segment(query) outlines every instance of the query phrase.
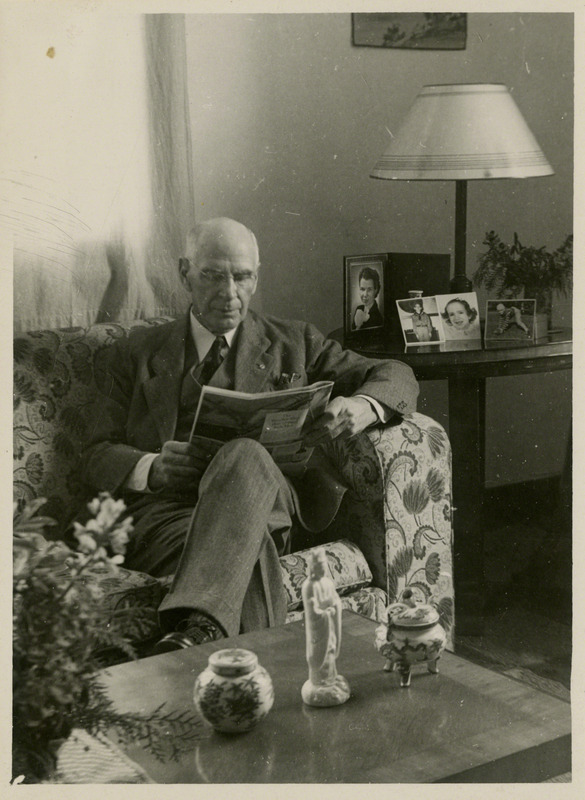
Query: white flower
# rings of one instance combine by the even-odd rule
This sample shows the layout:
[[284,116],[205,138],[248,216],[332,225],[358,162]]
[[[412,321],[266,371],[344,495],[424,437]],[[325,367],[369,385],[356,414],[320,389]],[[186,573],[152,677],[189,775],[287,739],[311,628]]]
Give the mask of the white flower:
[[94,517],[98,514],[100,507],[100,502],[99,498],[95,498],[87,504],[87,508]]
[[102,500],[100,510],[96,518],[102,530],[112,527],[120,515],[126,508],[125,504],[122,500],[116,501],[112,498],[108,496]]
[[110,544],[114,553],[119,554],[125,553],[126,548],[129,538],[127,531],[123,528],[119,528],[110,533]]
[[97,519],[89,519],[85,525],[86,532],[92,532],[98,534],[102,533],[102,529]]
[[95,552],[97,548],[97,544],[95,540],[92,536],[85,532],[80,532],[76,531],[75,535],[78,541],[78,547],[79,551],[86,554],[90,554]]

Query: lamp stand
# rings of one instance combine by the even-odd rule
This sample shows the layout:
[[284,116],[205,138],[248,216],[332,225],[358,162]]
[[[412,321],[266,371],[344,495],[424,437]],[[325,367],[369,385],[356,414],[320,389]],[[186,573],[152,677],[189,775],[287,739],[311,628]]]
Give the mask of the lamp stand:
[[456,180],[455,217],[455,240],[454,263],[454,275],[450,283],[451,292],[457,293],[472,292],[472,282],[466,275],[466,238],[467,216],[467,180]]

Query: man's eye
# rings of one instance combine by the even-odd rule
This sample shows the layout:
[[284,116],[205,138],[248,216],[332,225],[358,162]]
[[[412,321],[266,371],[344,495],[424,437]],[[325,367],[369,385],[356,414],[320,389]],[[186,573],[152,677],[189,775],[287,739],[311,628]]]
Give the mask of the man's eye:
[[203,279],[209,282],[219,283],[223,281],[224,277],[223,273],[217,272],[206,271],[202,271],[200,274]]

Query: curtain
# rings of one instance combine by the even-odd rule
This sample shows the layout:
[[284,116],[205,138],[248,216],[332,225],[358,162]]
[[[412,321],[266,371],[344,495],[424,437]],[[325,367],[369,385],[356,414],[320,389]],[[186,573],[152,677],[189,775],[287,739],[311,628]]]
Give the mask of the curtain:
[[93,322],[180,313],[188,301],[178,279],[177,262],[187,230],[194,223],[194,212],[186,74],[184,20],[182,15],[139,15],[64,11],[61,5],[57,10],[24,6],[2,9],[2,123],[7,134],[3,157],[0,221],[13,240],[15,330],[87,325]]

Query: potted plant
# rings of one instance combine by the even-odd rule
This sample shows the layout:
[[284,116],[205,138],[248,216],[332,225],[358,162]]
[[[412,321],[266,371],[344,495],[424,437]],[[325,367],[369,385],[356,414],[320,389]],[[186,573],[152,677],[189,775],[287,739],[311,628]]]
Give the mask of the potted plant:
[[512,244],[504,243],[495,231],[489,231],[486,236],[483,243],[488,249],[478,257],[478,267],[472,279],[477,286],[484,286],[489,292],[494,291],[498,298],[517,297],[521,294],[526,298],[535,299],[537,315],[543,315],[546,320],[546,331],[549,327],[552,308],[552,297],[554,290],[565,296],[572,290],[573,246],[573,235],[568,235],[561,246],[551,252],[544,247],[525,246],[521,243],[516,232]]
[[115,708],[99,679],[99,648],[114,646],[131,657],[135,655],[130,643],[136,612],[130,609],[113,612],[103,606],[93,571],[115,575],[122,560],[131,527],[131,517],[118,521],[125,505],[103,492],[89,504],[90,519],[83,525],[75,523],[74,535],[77,540],[77,551],[72,550],[62,542],[48,541],[44,534],[56,522],[36,514],[46,501],[41,497],[22,509],[14,507],[13,576],[13,775],[27,783],[61,779],[56,769],[59,746],[78,728],[98,737],[114,730],[120,740],[142,740],[158,758],[176,757],[183,747],[199,735],[200,722],[192,712],[164,714],[162,706],[148,715],[122,712]]

